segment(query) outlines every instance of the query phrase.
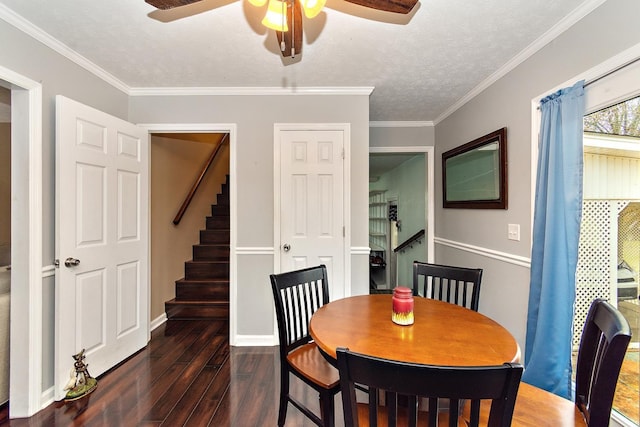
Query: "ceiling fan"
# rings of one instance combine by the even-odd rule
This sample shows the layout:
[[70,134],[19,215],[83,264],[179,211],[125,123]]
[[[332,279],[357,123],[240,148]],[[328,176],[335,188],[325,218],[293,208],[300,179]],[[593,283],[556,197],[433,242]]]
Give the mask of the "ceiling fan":
[[[312,18],[319,14],[327,0],[248,0],[253,6],[261,7],[268,2],[267,12],[262,22],[267,28],[275,29],[282,56],[294,56],[302,51],[302,36],[303,32],[302,15],[303,10],[307,18]],[[419,0],[347,0],[345,1],[369,8],[381,11],[402,14],[408,14]],[[203,0],[145,0],[145,2],[161,10],[165,10],[187,5],[198,2]]]

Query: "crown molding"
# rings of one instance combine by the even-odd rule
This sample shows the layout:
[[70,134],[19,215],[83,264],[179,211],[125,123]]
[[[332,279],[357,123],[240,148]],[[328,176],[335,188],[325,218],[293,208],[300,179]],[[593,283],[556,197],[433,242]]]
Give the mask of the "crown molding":
[[370,96],[375,87],[292,87],[288,88],[276,87],[151,87],[147,88],[131,87],[91,61],[76,52],[46,32],[4,5],[0,4],[0,18],[16,28],[37,40],[69,60],[75,63],[106,82],[130,96],[184,96],[207,95],[231,95],[236,96],[240,95],[251,96],[263,95],[267,96],[280,95],[357,95]]
[[128,89],[130,96],[222,96],[269,96],[292,95],[363,95],[370,96],[375,87],[150,87],[148,88],[142,87]]
[[434,121],[370,121],[368,125],[372,128],[400,128],[423,127],[434,127]]
[[0,4],[0,18],[21,31],[32,37],[71,61],[75,63],[116,88],[127,94],[129,93],[129,87],[120,80],[83,56],[79,54],[64,44],[29,21],[25,19],[4,5]]
[[553,40],[566,31],[602,4],[607,0],[587,0],[572,12],[561,20],[517,55],[510,60],[503,66],[474,88],[435,119],[434,122],[437,125],[483,91],[547,45]]

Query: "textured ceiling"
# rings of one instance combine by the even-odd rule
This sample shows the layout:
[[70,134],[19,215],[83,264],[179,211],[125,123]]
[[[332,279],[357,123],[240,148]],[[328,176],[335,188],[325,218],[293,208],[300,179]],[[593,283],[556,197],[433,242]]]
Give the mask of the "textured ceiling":
[[265,9],[251,6],[246,0],[208,0],[168,11],[159,11],[141,0],[0,0],[2,4],[132,88],[159,87],[280,87],[284,88],[319,87],[376,87],[371,97],[370,120],[375,121],[434,121],[452,106],[580,6],[594,0],[421,0],[409,16],[374,11],[339,0],[328,0],[324,13],[312,20],[304,19],[303,53],[292,60],[281,58],[274,32],[259,25]]

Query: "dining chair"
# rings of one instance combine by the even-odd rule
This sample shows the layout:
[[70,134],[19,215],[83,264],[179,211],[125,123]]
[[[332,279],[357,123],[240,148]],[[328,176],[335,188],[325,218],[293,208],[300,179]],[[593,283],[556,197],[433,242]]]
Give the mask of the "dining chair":
[[[469,399],[472,410],[471,426],[478,425],[480,402],[484,400],[490,401],[490,411],[487,427],[506,427],[511,425],[511,419],[523,369],[522,364],[508,363],[498,366],[465,367],[424,365],[384,359],[352,352],[344,348],[337,348],[337,364],[340,377],[345,427],[374,426],[389,427],[426,425],[430,427],[468,425],[461,415],[461,403]],[[356,383],[369,386],[368,403],[358,403],[356,397]],[[420,399],[428,401],[428,411],[419,410]],[[381,401],[381,392],[384,397],[384,405]]]
[[[329,296],[326,265],[277,274],[270,275],[276,311],[279,341],[280,363],[280,394],[278,420],[278,426],[284,426],[289,402],[306,416],[319,426],[333,427],[335,423],[334,406],[334,396],[340,391],[338,371],[327,362],[310,336],[308,327],[311,317],[320,307],[329,302]],[[301,402],[290,394],[290,372],[319,393],[320,418]]]
[[608,426],[616,387],[620,371],[631,336],[630,326],[626,318],[612,305],[603,299],[595,299],[591,305],[587,315],[580,342],[576,367],[576,404],[585,417],[590,427]]
[[[563,425],[570,423],[575,426],[604,427],[609,426],[613,401],[619,374],[631,336],[629,323],[619,311],[604,299],[596,299],[592,303],[588,311],[579,346],[576,366],[575,395],[575,404],[565,405],[567,401],[552,393],[534,386],[522,383],[513,414],[514,423],[518,420],[533,420],[552,417],[565,421]],[[486,408],[482,408],[482,412],[486,412]]]
[[[414,261],[413,266],[413,294],[416,296],[422,296],[455,304],[478,311],[481,282],[483,270],[478,268],[469,268],[428,263],[418,261]],[[420,292],[422,288],[422,295]]]

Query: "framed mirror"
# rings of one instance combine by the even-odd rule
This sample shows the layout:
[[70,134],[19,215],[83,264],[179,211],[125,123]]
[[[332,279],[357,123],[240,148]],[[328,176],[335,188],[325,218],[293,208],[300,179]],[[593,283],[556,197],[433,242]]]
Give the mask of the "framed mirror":
[[443,208],[451,208],[500,209],[507,209],[507,148],[506,127],[505,127],[442,154],[443,188]]

